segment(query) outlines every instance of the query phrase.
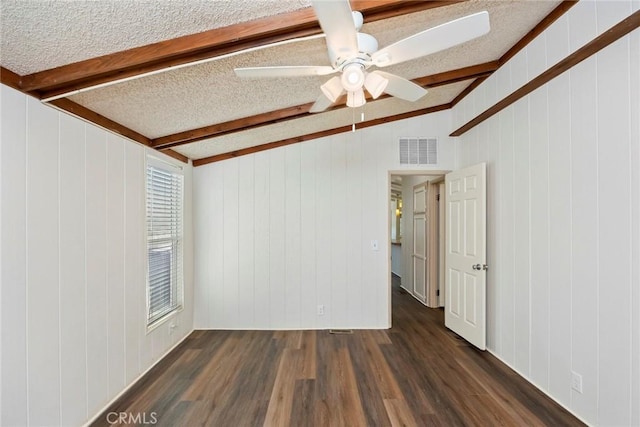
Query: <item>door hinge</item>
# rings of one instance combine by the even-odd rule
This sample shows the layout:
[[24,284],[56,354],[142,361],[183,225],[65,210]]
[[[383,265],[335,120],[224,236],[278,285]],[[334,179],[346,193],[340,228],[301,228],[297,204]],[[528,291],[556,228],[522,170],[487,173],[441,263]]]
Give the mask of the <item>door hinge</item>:
[[439,201],[440,199],[440,194],[437,194],[436,196],[436,200]]
[[438,290],[440,289],[436,290],[436,296],[440,296],[440,290]]

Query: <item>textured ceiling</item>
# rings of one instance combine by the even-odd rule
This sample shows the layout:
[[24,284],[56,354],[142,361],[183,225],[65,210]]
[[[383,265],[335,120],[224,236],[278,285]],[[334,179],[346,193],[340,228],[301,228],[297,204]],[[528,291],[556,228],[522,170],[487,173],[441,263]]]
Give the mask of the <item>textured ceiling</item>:
[[95,57],[186,35],[304,8],[310,5],[309,0],[102,0],[0,0],[1,56],[3,66],[21,75],[28,74]]
[[316,116],[312,115],[296,120],[293,126],[284,123],[266,126],[180,146],[174,149],[192,159],[197,159],[259,145],[267,141],[278,141],[295,137],[302,134],[307,134],[345,126],[349,126],[355,123],[357,129],[363,113],[366,121],[426,108],[447,103],[468,85],[469,81],[434,88],[429,90],[429,94],[420,100],[413,103],[389,97],[375,102],[367,103],[364,107],[351,109],[343,108],[322,113],[322,120],[318,120]]
[[[24,75],[156,42],[298,10],[309,6],[309,0],[153,0],[32,1],[0,0],[1,40],[0,61],[3,67]],[[329,65],[325,41],[322,37],[240,54],[86,91],[70,96],[70,100],[151,139],[314,102],[320,94],[319,86],[332,76],[261,79],[239,79],[232,68],[275,65]],[[413,79],[497,60],[558,5],[558,1],[471,0],[463,2],[373,22],[366,21],[361,31],[375,36],[382,47],[429,28],[472,13],[488,10],[491,22],[491,32],[475,40],[429,56],[383,69],[409,79]],[[188,144],[173,148],[193,160],[351,124],[355,111],[341,108]],[[429,89],[429,94],[415,103],[388,98],[368,103],[361,109],[369,120],[449,103],[472,81],[467,81]]]

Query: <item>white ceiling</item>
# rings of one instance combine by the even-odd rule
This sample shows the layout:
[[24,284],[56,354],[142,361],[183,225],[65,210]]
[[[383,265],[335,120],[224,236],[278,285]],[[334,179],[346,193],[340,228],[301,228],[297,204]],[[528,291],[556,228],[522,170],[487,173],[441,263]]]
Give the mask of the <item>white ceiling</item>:
[[[235,0],[231,1],[177,0],[20,1],[1,0],[1,42],[0,63],[20,76],[87,59],[185,35],[306,8],[310,4],[305,0]],[[329,65],[324,39],[320,38],[244,53],[198,65],[173,70],[72,95],[69,99],[151,139],[312,102],[320,95],[319,86],[330,77],[300,77],[269,79],[239,79],[233,72],[233,67],[276,65]],[[478,39],[430,56],[384,69],[409,79],[422,77],[496,60],[508,50],[558,5],[559,1],[498,1],[473,0],[369,23],[365,13],[362,31],[375,36],[381,47],[433,26],[479,11],[488,10],[491,22],[491,32]],[[175,147],[173,149],[193,159],[201,158],[351,124],[355,112],[343,108]],[[472,82],[467,81],[428,89],[430,93],[415,103],[388,98],[368,103],[361,109],[368,120],[449,103]]]

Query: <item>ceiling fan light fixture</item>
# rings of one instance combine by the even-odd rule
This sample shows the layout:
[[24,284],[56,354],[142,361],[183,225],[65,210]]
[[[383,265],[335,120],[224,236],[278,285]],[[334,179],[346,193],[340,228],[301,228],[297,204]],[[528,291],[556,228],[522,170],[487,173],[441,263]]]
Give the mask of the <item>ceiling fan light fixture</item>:
[[363,106],[366,102],[363,89],[361,87],[359,90],[353,91],[349,91],[347,94],[347,106],[355,108]]
[[365,81],[365,77],[364,70],[362,65],[357,63],[353,63],[346,66],[343,70],[341,78],[342,85],[347,92],[352,92],[356,91],[361,90],[363,86]]
[[374,99],[377,99],[384,91],[389,83],[388,79],[374,72],[372,73],[368,73],[365,79],[365,87]]
[[324,95],[334,104],[341,95],[342,95],[343,91],[343,87],[339,76],[335,76],[329,80],[320,87]]

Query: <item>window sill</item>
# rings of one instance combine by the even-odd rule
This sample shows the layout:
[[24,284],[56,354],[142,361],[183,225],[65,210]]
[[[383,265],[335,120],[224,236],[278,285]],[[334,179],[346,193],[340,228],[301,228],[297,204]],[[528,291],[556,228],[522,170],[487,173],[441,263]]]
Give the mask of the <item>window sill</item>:
[[146,333],[147,335],[164,324],[168,321],[175,318],[179,313],[183,311],[184,305],[175,309],[154,322],[146,327]]

